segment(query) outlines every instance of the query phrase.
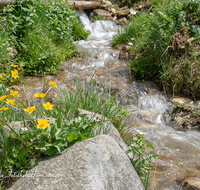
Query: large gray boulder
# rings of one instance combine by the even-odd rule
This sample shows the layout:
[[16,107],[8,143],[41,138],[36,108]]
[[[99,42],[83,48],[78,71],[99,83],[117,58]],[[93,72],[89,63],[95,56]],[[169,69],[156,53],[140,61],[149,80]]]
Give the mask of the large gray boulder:
[[95,127],[93,131],[94,135],[95,136],[105,134],[109,135],[114,138],[114,139],[122,149],[124,152],[128,150],[127,146],[121,137],[120,133],[118,131],[112,123],[105,117],[99,114],[85,110],[81,109],[78,109],[79,113],[79,115],[83,115],[82,114],[86,116],[87,114],[92,121],[96,121],[97,122],[101,119],[103,122],[102,126],[100,126],[96,128]]
[[107,135],[100,135],[95,137],[75,144],[71,147],[65,150],[62,155],[53,156],[43,160],[39,162],[37,166],[27,172],[25,177],[19,179],[16,183],[11,186],[10,190],[82,190],[145,190],[136,172],[128,158],[124,152],[113,138]]

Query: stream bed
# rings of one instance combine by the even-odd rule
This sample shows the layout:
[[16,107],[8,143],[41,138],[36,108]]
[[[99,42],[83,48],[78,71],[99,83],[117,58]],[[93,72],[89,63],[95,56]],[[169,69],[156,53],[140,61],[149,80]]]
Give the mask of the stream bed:
[[[195,130],[188,130],[184,131],[179,129],[175,124],[171,122],[170,116],[165,115],[166,111],[172,109],[173,105],[160,89],[152,82],[140,82],[132,81],[130,74],[129,65],[129,61],[122,61],[118,59],[119,54],[119,50],[111,48],[110,42],[116,33],[122,30],[120,26],[118,26],[112,21],[102,21],[98,20],[92,23],[84,12],[79,15],[79,19],[85,24],[85,28],[90,30],[91,33],[87,40],[76,41],[75,44],[79,48],[83,55],[83,58],[73,58],[62,63],[60,65],[61,72],[56,76],[48,76],[48,81],[51,80],[57,83],[60,88],[65,89],[67,84],[71,84],[77,78],[84,82],[85,78],[89,81],[94,73],[94,79],[97,84],[101,84],[105,82],[111,87],[111,93],[118,93],[119,102],[131,102],[134,100],[139,99],[128,109],[133,110],[137,110],[137,112],[130,113],[124,120],[130,128],[130,133],[134,133],[138,131],[145,134],[145,138],[153,145],[155,149],[154,153],[160,156],[152,162],[155,167],[150,173],[150,189],[173,190],[183,189],[180,184],[182,179],[191,176],[200,176],[200,133]],[[28,98],[34,100],[34,93],[41,92],[43,87],[43,77],[26,77],[24,80]],[[20,91],[21,98],[23,96],[22,87],[18,86],[14,87]],[[51,91],[49,96],[56,97],[56,92]],[[188,103],[195,105],[195,103],[191,100],[187,99]]]

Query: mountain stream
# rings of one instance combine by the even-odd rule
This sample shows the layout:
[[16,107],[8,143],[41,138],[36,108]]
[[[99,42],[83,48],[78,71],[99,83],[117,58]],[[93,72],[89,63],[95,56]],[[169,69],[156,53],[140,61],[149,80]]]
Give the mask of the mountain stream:
[[[156,188],[164,190],[182,189],[180,182],[184,177],[200,175],[200,133],[195,130],[190,130],[184,131],[179,129],[175,124],[170,121],[170,116],[163,116],[166,111],[172,109],[173,105],[169,100],[170,98],[165,97],[164,92],[160,91],[156,85],[152,82],[142,82],[132,81],[130,76],[129,63],[128,61],[122,61],[118,59],[119,54],[119,50],[111,48],[110,42],[116,33],[122,30],[121,26],[117,26],[113,21],[102,21],[98,20],[92,23],[83,11],[79,16],[79,18],[85,26],[85,28],[91,31],[91,33],[87,39],[75,42],[82,53],[82,58],[73,58],[60,64],[60,73],[56,76],[48,76],[48,81],[51,80],[57,83],[60,88],[64,89],[66,85],[78,78],[82,81],[91,79],[92,75],[96,72],[94,76],[95,81],[100,84],[103,80],[109,82],[111,88],[111,92],[118,92],[120,101],[132,101],[138,99],[129,109],[138,111],[131,113],[124,119],[130,128],[130,133],[134,133],[138,131],[145,134],[146,140],[152,144],[155,149],[154,153],[159,155],[157,159],[152,161],[154,168],[150,173],[150,179],[151,189],[156,189]],[[33,93],[42,92],[43,78],[41,77],[27,77],[24,79],[27,92],[28,99],[34,99]],[[186,99],[188,103],[195,105],[196,104],[192,100]],[[22,87],[16,86],[17,89],[22,91]],[[52,97],[57,95],[52,91]]]

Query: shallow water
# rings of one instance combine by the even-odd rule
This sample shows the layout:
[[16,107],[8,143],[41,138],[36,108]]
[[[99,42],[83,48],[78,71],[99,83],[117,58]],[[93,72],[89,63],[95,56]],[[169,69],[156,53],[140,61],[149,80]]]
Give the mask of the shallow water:
[[[112,21],[97,21],[91,23],[86,14],[82,13],[79,17],[81,21],[85,24],[85,28],[90,30],[91,32],[90,36],[84,41],[82,40],[75,43],[79,48],[84,56],[81,58],[73,58],[60,64],[61,72],[56,76],[48,76],[47,81],[53,80],[55,82],[63,89],[67,91],[66,84],[70,86],[77,77],[83,82],[85,79],[90,80],[95,71],[94,79],[98,85],[105,81],[110,85],[112,92],[118,92],[118,99],[122,102],[131,102],[134,100],[138,99],[129,109],[138,111],[131,113],[124,119],[130,128],[130,132],[134,133],[139,131],[145,134],[145,138],[156,148],[154,152],[160,156],[152,162],[155,166],[155,169],[151,171],[150,178],[151,188],[158,187],[163,190],[181,189],[180,182],[184,177],[191,176],[196,176],[200,175],[200,133],[194,130],[180,131],[174,123],[170,122],[170,116],[166,114],[164,116],[165,111],[172,109],[173,104],[166,98],[163,92],[159,91],[158,87],[153,82],[140,82],[132,81],[129,72],[128,62],[118,60],[119,50],[112,49],[110,45],[110,41],[117,32],[123,30]],[[27,96],[33,100],[34,100],[33,93],[42,92],[43,78],[31,77],[25,77],[25,87],[27,90]],[[56,92],[51,91],[52,96],[57,96]],[[22,99],[24,96],[22,92],[20,94]],[[194,104],[192,101],[188,100],[190,104]],[[21,89],[21,92],[23,87],[15,87]]]

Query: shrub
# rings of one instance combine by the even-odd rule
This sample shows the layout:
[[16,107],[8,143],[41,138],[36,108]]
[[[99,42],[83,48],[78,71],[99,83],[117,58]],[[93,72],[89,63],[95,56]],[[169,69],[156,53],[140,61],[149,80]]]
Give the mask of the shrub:
[[[40,0],[23,0],[15,2],[17,3],[4,8],[0,18],[4,31],[0,33],[0,35],[3,35],[7,37],[6,43],[9,44],[8,46],[14,45],[18,52],[17,58],[13,61],[23,67],[25,75],[50,74],[56,74],[58,71],[58,64],[63,60],[78,54],[78,49],[73,45],[73,41],[77,40],[84,39],[89,35],[89,31],[84,31],[84,26],[80,24],[75,13],[71,10],[69,5],[65,2],[58,1],[54,2],[49,1],[44,3]],[[8,64],[12,61],[7,57],[3,59],[1,63],[6,62]]]

